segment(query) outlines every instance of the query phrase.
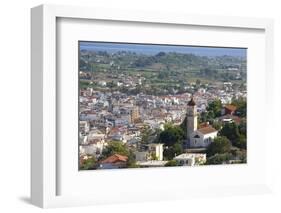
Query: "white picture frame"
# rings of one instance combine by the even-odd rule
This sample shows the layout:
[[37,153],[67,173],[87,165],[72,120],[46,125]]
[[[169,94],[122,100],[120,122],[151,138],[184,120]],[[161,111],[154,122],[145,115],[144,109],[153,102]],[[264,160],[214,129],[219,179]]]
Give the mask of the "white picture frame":
[[[152,23],[156,25],[177,26],[196,26],[216,29],[217,28],[230,30],[257,30],[263,32],[264,50],[263,58],[264,62],[264,68],[261,68],[261,75],[266,78],[260,78],[260,82],[264,81],[265,84],[264,91],[260,96],[266,99],[266,103],[262,103],[262,109],[275,102],[269,91],[273,90],[272,80],[274,78],[273,71],[273,21],[269,19],[246,18],[236,17],[223,17],[196,15],[165,13],[156,13],[145,11],[127,11],[108,9],[67,6],[42,5],[31,9],[31,54],[32,60],[31,65],[31,95],[32,99],[31,104],[31,202],[35,205],[45,208],[54,207],[98,204],[103,203],[130,202],[137,202],[145,200],[157,200],[220,195],[236,195],[271,192],[271,180],[272,176],[270,154],[270,144],[273,139],[268,130],[268,124],[264,128],[264,137],[267,141],[264,145],[265,152],[263,158],[265,160],[264,165],[257,174],[263,173],[265,176],[253,184],[240,182],[235,184],[218,183],[209,187],[205,186],[200,187],[200,183],[196,182],[189,184],[181,189],[168,184],[167,189],[163,191],[154,189],[153,196],[142,193],[133,192],[131,188],[119,193],[133,193],[123,197],[118,194],[93,196],[72,194],[66,195],[58,193],[60,167],[58,165],[59,154],[57,142],[57,109],[58,105],[57,94],[57,90],[59,82],[57,78],[57,21],[61,18],[72,20],[76,19],[89,21],[93,20],[108,21],[112,21],[140,23]],[[166,170],[151,169],[150,175],[165,175]],[[269,116],[261,118],[261,122],[269,122],[273,112],[267,112]],[[212,173],[212,168],[210,167],[205,169]],[[173,196],[164,195],[169,191]],[[133,171],[134,175],[139,175],[137,171]],[[171,172],[180,172],[175,169]],[[253,105],[247,110],[252,110]],[[200,171],[195,173],[200,176]],[[188,188],[189,193],[185,193]],[[245,166],[244,170],[248,170]]]

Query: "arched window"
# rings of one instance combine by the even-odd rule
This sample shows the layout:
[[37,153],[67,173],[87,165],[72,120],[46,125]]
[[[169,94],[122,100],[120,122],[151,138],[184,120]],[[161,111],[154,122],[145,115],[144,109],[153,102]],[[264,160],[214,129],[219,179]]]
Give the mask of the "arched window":
[[200,138],[200,136],[199,135],[195,135],[194,138]]

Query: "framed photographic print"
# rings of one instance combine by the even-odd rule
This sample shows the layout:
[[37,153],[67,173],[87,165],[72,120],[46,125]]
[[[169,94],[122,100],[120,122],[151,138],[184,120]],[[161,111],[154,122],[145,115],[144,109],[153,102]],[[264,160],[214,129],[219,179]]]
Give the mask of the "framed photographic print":
[[273,68],[272,58],[273,50],[272,32],[273,28],[272,20],[266,19],[205,16],[198,16],[183,14],[166,14],[138,11],[107,10],[98,8],[90,8],[44,5],[32,9],[32,148],[31,199],[34,204],[43,207],[66,206],[153,200],[178,199],[203,196],[263,193],[270,192],[271,169],[270,158],[270,144],[273,137],[265,123],[269,123],[272,115],[269,108],[275,102],[269,92],[272,88]]

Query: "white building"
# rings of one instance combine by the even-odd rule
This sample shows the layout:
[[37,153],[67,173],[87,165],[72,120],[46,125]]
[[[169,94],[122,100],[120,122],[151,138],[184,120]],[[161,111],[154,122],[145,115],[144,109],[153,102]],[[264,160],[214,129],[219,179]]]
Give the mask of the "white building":
[[87,121],[79,121],[80,129],[81,132],[88,133],[90,130],[90,123]]
[[125,143],[127,143],[126,134],[122,132],[117,132],[115,133],[114,133],[111,135],[111,139],[115,141],[119,141]]
[[98,129],[94,129],[90,131],[88,135],[88,141],[95,140],[99,140],[103,141],[104,140],[106,135],[99,130]]
[[86,135],[82,135],[80,131],[79,133],[79,144],[87,144],[88,142],[87,143],[88,139],[88,136]]
[[193,147],[207,147],[213,140],[217,135],[218,131],[212,127],[210,126],[202,128],[201,128],[193,132],[190,137],[190,146]]
[[187,138],[189,142],[189,145],[191,148],[206,147],[210,144],[217,135],[218,131],[211,126],[211,125],[201,128],[198,129],[197,124],[197,109],[196,104],[192,97],[190,101],[188,102],[187,113]]
[[96,112],[84,112],[80,114],[80,121],[87,121],[94,120],[98,119],[98,114],[97,116]]
[[120,87],[124,84],[121,82],[117,82],[117,86]]
[[105,87],[107,84],[107,82],[105,81],[100,81],[99,80],[98,85],[103,86]]
[[157,160],[162,161],[163,159],[163,144],[154,143],[152,144],[148,144],[148,150],[149,152],[154,154],[157,159]]
[[164,119],[157,119],[153,118],[155,119],[147,119],[142,122],[147,125],[152,129],[159,129],[164,130],[164,124],[166,123]]
[[[140,151],[135,152],[136,160],[139,161],[147,161],[152,160],[163,161],[163,144],[159,144],[153,143],[152,144],[148,144],[148,149],[149,150],[140,152]],[[157,159],[154,159],[155,158]]]
[[175,160],[182,166],[192,166],[201,165],[205,163],[206,161],[206,154],[196,153],[184,153],[182,154],[177,156],[173,159]]
[[81,144],[79,147],[79,153],[82,155],[89,155],[96,156],[101,154],[104,148],[107,144],[103,141],[96,141],[96,142],[88,144]]
[[135,155],[136,161],[147,161],[149,153],[146,151],[137,151],[136,153],[135,151]]

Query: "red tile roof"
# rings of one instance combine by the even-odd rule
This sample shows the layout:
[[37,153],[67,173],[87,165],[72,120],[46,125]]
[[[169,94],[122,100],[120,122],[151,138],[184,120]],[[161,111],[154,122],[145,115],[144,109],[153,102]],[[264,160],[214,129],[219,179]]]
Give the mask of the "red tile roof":
[[205,122],[201,123],[198,125],[199,129],[210,126],[209,122]]
[[129,159],[127,158],[129,157],[117,154],[113,154],[115,155],[112,155],[107,158],[100,163],[112,163],[125,162]]
[[237,108],[236,106],[229,104],[227,105],[224,106],[224,107],[229,110],[231,111],[235,111]]
[[205,134],[214,133],[212,132],[216,132],[218,131],[211,126],[207,126],[209,127],[205,127],[198,129],[198,131],[205,135]]

